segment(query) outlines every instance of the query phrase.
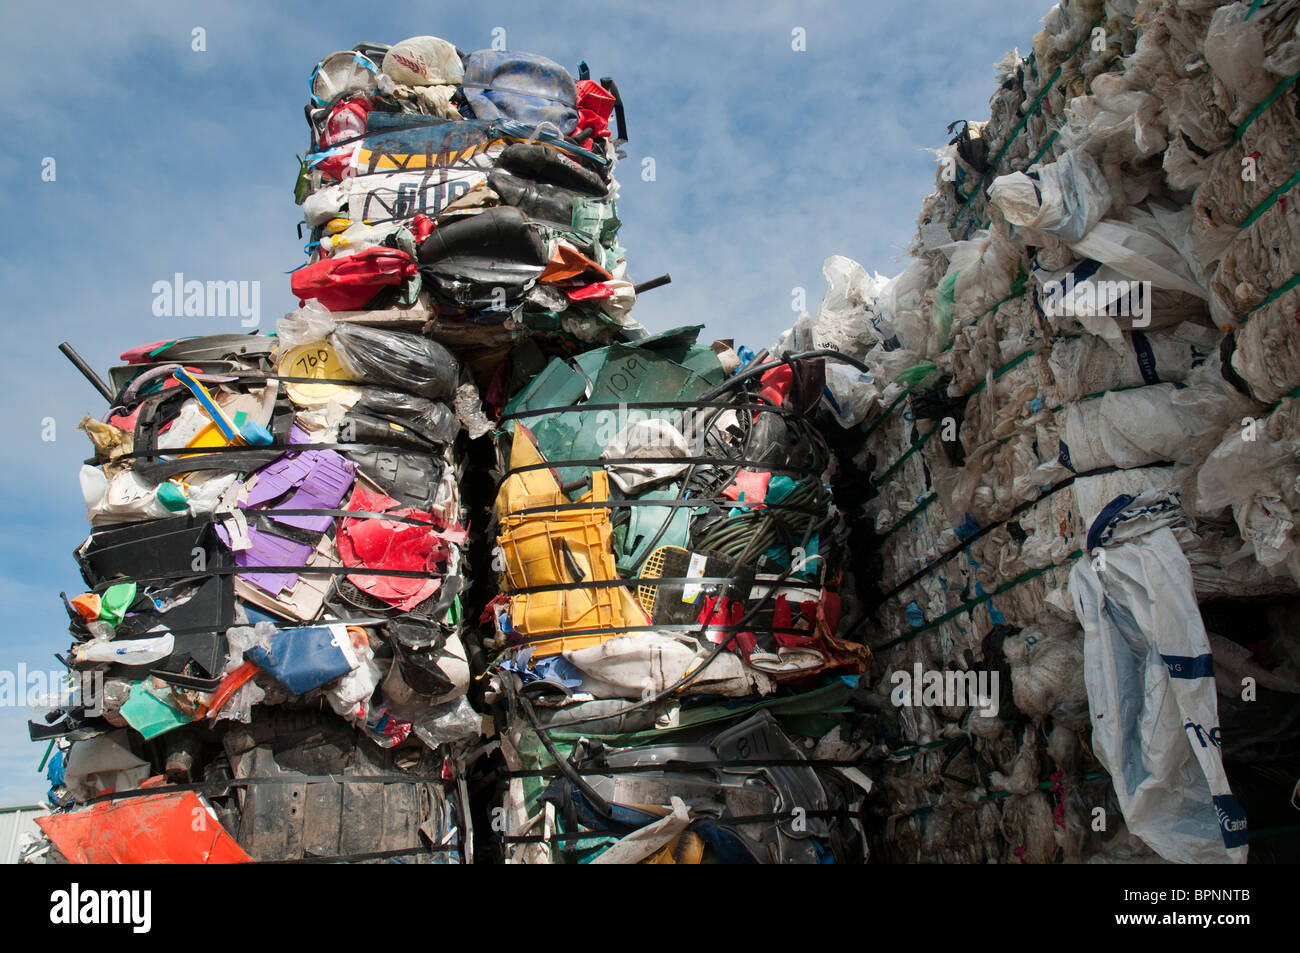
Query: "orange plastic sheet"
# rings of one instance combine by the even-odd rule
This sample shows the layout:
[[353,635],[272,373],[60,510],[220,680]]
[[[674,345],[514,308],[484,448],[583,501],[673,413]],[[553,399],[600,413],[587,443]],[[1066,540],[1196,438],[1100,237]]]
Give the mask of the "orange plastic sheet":
[[116,801],[101,802],[82,810],[38,818],[37,823],[69,862],[83,864],[159,864],[164,863],[207,864],[252,862],[250,858],[212,815],[193,791],[161,793]]

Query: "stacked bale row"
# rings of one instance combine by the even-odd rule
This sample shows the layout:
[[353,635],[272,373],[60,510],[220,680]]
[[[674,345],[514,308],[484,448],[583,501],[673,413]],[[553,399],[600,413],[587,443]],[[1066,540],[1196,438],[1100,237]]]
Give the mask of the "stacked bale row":
[[[826,262],[830,291],[817,314],[800,318],[782,347],[832,346],[867,363],[872,373],[832,376],[829,402],[844,430],[836,440],[842,469],[870,475],[858,513],[874,533],[879,562],[858,567],[878,696],[890,696],[893,722],[882,739],[888,853],[897,860],[1047,861],[1160,855],[1172,860],[1244,858],[1245,814],[1255,828],[1276,826],[1294,784],[1295,738],[1276,718],[1297,689],[1297,632],[1287,623],[1300,579],[1294,520],[1297,470],[1294,221],[1300,159],[1295,132],[1300,4],[1058,3],[1028,58],[1006,57],[988,123],[968,123],[939,155],[938,187],[924,203],[908,269],[887,281],[840,257]],[[1210,815],[1210,833],[1190,846],[1164,839],[1176,816],[1143,814],[1106,774],[1118,770],[1097,725],[1109,698],[1141,705],[1143,692],[1108,684],[1099,667],[1105,626],[1087,606],[1095,584],[1107,590],[1106,561],[1151,545],[1167,529],[1185,561],[1191,610],[1180,627],[1201,640],[1218,676],[1222,753],[1232,791],[1215,789],[1215,766],[1206,767],[1224,838],[1219,844],[1209,794],[1177,791]],[[908,692],[914,677],[930,672],[1000,673],[1001,697],[973,704]],[[1295,849],[1289,841],[1259,840],[1260,857]],[[1261,686],[1259,700],[1242,702],[1245,676]],[[1143,749],[1152,759],[1182,744],[1167,740]],[[1267,759],[1254,743],[1263,737],[1278,744]],[[1158,626],[1138,624],[1135,629],[1154,641]]]

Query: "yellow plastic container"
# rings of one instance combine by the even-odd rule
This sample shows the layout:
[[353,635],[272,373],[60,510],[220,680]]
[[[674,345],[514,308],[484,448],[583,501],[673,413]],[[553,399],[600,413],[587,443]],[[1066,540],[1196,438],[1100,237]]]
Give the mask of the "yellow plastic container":
[[[531,514],[523,511],[532,508],[568,503],[551,470],[544,468],[511,476],[498,498],[500,518],[498,542],[505,562],[503,588],[508,594],[519,589],[593,581],[620,582],[613,551],[609,508],[597,507]],[[534,642],[536,658],[596,645],[619,633],[608,631],[569,635],[586,630],[607,630],[646,624],[650,620],[624,585],[600,587],[572,587],[510,596],[510,623],[519,634],[530,637],[554,633],[558,638]],[[544,461],[534,445],[517,431],[511,465]],[[592,490],[575,502],[598,503],[608,499],[608,476],[602,469],[592,472]],[[550,483],[548,491],[528,493],[539,483]],[[522,479],[542,474],[537,480]]]

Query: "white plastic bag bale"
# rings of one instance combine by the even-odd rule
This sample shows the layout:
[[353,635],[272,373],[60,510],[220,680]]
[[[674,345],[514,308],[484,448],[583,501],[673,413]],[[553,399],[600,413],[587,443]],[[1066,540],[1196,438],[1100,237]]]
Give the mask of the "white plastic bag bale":
[[926,350],[930,334],[929,321],[925,306],[926,291],[932,287],[930,262],[924,259],[917,259],[912,262],[905,271],[891,282],[883,303],[892,320],[895,333],[904,350],[908,353],[909,363],[928,355]]
[[1283,399],[1300,385],[1300,322],[1288,318],[1300,305],[1300,293],[1292,291],[1286,294],[1259,311],[1243,326],[1238,329],[1235,336],[1236,348],[1231,357],[1231,367],[1247,384],[1252,395],[1261,402],[1268,403]]
[[[1198,599],[1267,597],[1294,592],[1295,583],[1291,579],[1272,575],[1271,571],[1242,553],[1242,538],[1237,532],[1225,533],[1204,522],[1197,522],[1194,533],[1188,526],[1179,526],[1174,533],[1189,563]],[[1146,492],[1178,492],[1185,512],[1199,521],[1205,513],[1194,504],[1196,473],[1190,467],[1156,467],[1116,471],[1075,479],[1072,489],[1079,525],[1086,530],[1111,500],[1121,495],[1136,497]],[[1292,572],[1300,577],[1300,568],[1288,565]]]
[[[1249,543],[1256,559],[1264,566],[1278,566],[1293,559],[1297,545],[1296,521],[1300,519],[1300,469],[1293,440],[1279,439],[1273,434],[1279,421],[1251,420],[1246,428],[1231,428],[1216,449],[1207,457],[1197,473],[1196,504],[1198,511],[1211,515],[1229,506],[1243,539]],[[1287,401],[1279,411],[1288,423],[1294,419],[1295,401]]]
[[1081,239],[1069,243],[1071,250],[1079,256],[1103,263],[1129,280],[1149,281],[1155,289],[1180,291],[1204,300],[1209,295],[1197,282],[1192,269],[1179,250],[1167,240],[1151,214],[1139,208],[1129,208],[1127,221],[1107,219],[1099,222]]
[[1076,613],[1085,630],[1084,671],[1091,713],[1093,752],[1111,775],[1126,826],[1166,860],[1185,863],[1245,863],[1247,856],[1247,819],[1230,788],[1222,763],[1213,659],[1196,600],[1190,568],[1171,529],[1171,497],[1145,493],[1137,498],[1120,496],[1107,507],[1089,531],[1088,552],[1103,555],[1080,559],[1071,572],[1069,586]]
[[829,393],[823,403],[832,413],[839,425],[847,429],[856,426],[866,419],[872,408],[880,402],[880,396],[870,374],[861,372],[855,367],[833,361],[826,361],[826,388]]
[[[782,333],[775,347],[777,354],[817,350],[832,350],[861,360],[879,349],[882,341],[894,337],[893,325],[885,310],[884,300],[893,280],[870,274],[857,262],[843,256],[831,256],[824,261],[823,271],[828,283],[828,289],[815,315],[801,314],[790,329]],[[827,361],[826,404],[842,427],[854,426],[866,418],[878,395],[871,376],[849,365]]]
[[1057,161],[1037,166],[1030,174],[1016,172],[995,178],[990,189],[989,205],[1000,210],[1007,221],[1015,225],[1040,230],[1068,242],[1078,241],[1096,225],[1110,209],[1112,202],[1111,190],[1095,160],[1086,152],[1075,150],[1064,155]]
[[825,259],[823,273],[828,283],[828,289],[810,325],[809,349],[829,349],[860,358],[879,341],[892,335],[892,328],[886,331],[882,322],[882,309],[879,300],[890,280],[869,273],[857,262],[843,256],[836,255]]
[[[1289,291],[1269,301],[1271,295],[1286,287],[1285,283],[1300,273],[1300,219],[1290,193],[1275,194],[1261,201],[1259,216],[1248,226],[1239,230],[1225,249],[1210,283],[1210,311],[1216,323],[1223,327],[1235,327],[1243,321],[1254,321],[1264,317],[1262,309],[1282,301]],[[1283,312],[1284,320],[1292,320],[1294,315]]]
[[[1166,242],[1178,251],[1199,287],[1208,293],[1217,267],[1217,259],[1228,245],[1221,233],[1207,233],[1196,227],[1195,208],[1190,205],[1178,205],[1164,199],[1149,198],[1143,205],[1142,213],[1149,212],[1151,225]],[[1139,216],[1139,221],[1146,221],[1144,214]]]
[[1293,87],[1267,107],[1245,128],[1241,137],[1227,148],[1205,160],[1206,176],[1193,198],[1194,229],[1200,241],[1217,257],[1229,244],[1237,229],[1260,203],[1283,187],[1296,169],[1296,144],[1300,139],[1300,119],[1295,112],[1295,92]]
[[1020,711],[1036,720],[1051,716],[1057,721],[1079,719],[1081,724],[1086,720],[1087,700],[1082,668],[1082,643],[1077,626],[1045,620],[1005,639],[1002,648],[1011,670],[1014,702]]
[[1164,151],[1168,141],[1165,116],[1160,100],[1148,91],[1136,88],[1129,77],[1116,73],[1104,73],[1093,79],[1091,95],[1076,96],[1065,108],[1065,114],[1071,129],[1082,131],[1081,138],[1105,143],[1108,156],[1126,160],[1142,159]]

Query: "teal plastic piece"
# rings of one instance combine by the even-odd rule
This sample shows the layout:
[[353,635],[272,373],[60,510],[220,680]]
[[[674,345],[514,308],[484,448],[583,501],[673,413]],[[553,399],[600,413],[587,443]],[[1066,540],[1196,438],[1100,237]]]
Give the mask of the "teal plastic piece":
[[[617,569],[623,574],[631,575],[651,552],[650,545],[653,541],[656,549],[666,546],[688,548],[690,520],[693,511],[691,507],[629,506],[630,516],[628,522],[614,530],[614,543]],[[645,491],[635,498],[639,500],[676,500],[680,488],[677,483]],[[654,540],[666,522],[667,527],[657,541]]]
[[577,402],[585,392],[587,382],[584,376],[560,358],[553,358],[538,375],[507,404],[504,413],[509,414],[537,409],[569,406]]
[[120,714],[145,740],[149,740],[183,725],[189,724],[192,719],[154,696],[149,690],[145,681],[134,682],[128,700],[121,706]]

